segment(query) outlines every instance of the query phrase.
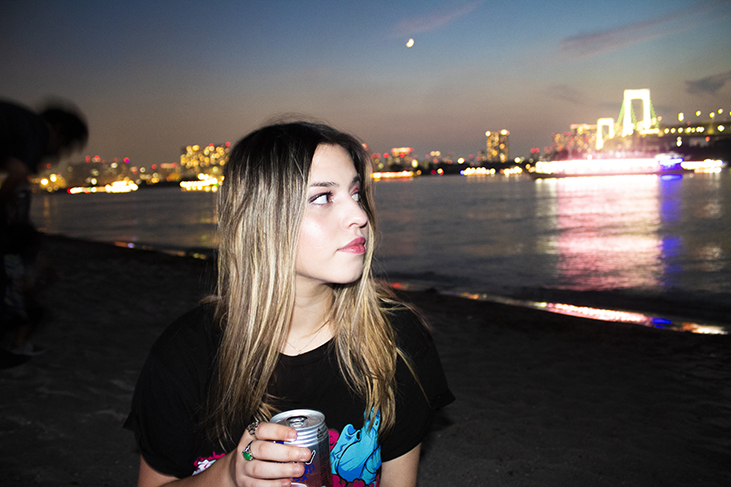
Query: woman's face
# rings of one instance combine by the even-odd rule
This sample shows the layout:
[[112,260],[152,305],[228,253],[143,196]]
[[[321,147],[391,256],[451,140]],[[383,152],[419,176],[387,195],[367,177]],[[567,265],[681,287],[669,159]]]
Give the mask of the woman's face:
[[296,276],[298,284],[343,284],[355,281],[362,273],[366,242],[368,235],[368,219],[359,202],[361,186],[360,178],[347,151],[340,146],[320,145],[315,151],[310,171],[306,208],[300,228],[296,262]]

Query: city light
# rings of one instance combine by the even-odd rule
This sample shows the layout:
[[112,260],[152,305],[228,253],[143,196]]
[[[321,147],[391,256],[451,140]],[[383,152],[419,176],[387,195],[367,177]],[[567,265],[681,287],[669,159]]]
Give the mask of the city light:
[[682,168],[686,170],[691,171],[698,173],[719,173],[725,167],[725,163],[720,160],[706,159],[702,161],[683,161],[681,164]]
[[486,161],[493,162],[506,163],[509,159],[509,139],[510,131],[503,129],[498,132],[486,131],[485,134],[487,138],[486,145]]
[[108,184],[104,186],[106,192],[111,193],[125,193],[135,191],[138,189],[138,185],[131,181],[115,181],[114,183]]
[[505,168],[500,170],[501,173],[507,176],[510,175],[517,175],[522,174],[523,170],[521,167],[517,166],[510,168]]
[[392,148],[391,150],[391,154],[395,157],[400,156],[402,157],[409,154],[413,151],[413,148],[409,147],[401,147],[399,148]]
[[198,175],[198,181],[181,181],[179,185],[183,191],[197,191],[216,192],[220,185],[220,181],[216,178],[202,173]]
[[[448,151],[444,157],[441,151],[433,150],[420,160],[411,146],[399,146],[382,153],[371,153],[374,169],[373,179],[413,178],[425,174],[440,175],[457,173],[467,176],[494,174],[514,175],[526,172],[535,177],[563,177],[632,174],[660,174],[672,169],[658,166],[649,155],[675,150],[679,152],[713,146],[715,138],[728,136],[726,119],[728,111],[720,108],[709,112],[689,111],[699,117],[706,113],[711,119],[689,119],[683,111],[676,114],[678,122],[662,127],[650,101],[649,90],[625,90],[623,106],[616,124],[614,118],[600,118],[595,125],[586,123],[572,124],[571,130],[553,134],[553,144],[544,148],[545,158],[538,148],[530,148],[530,159],[510,156],[510,130],[502,129],[485,131],[486,144],[477,155],[463,157]],[[71,163],[68,171],[51,174],[50,168],[30,180],[36,189],[51,192],[70,189],[72,193],[128,191],[113,181],[131,180],[137,185],[153,185],[159,182],[175,182],[184,191],[217,191],[222,181],[223,168],[228,160],[231,144],[192,144],[183,147],[179,162],[159,163],[147,165],[131,164],[128,157],[106,161],[99,155],[86,155],[85,162]],[[695,160],[683,165],[682,171],[714,172],[719,170],[717,166],[707,167]],[[632,100],[643,103],[639,114],[632,113]],[[714,151],[703,151],[703,156],[694,159],[717,158]],[[463,166],[494,166],[494,170],[470,167],[460,171]],[[622,133],[633,133],[632,139],[622,137]],[[657,138],[644,136],[657,133]]]
[[494,168],[476,167],[470,167],[460,171],[460,174],[464,176],[480,176],[493,175],[497,172]]
[[138,185],[131,181],[117,181],[103,186],[79,187],[67,188],[67,193],[72,194],[82,194],[105,193],[127,193],[139,190],[138,189]]
[[403,170],[405,171],[387,172],[374,172],[371,177],[376,180],[384,179],[407,178],[413,178],[415,174],[413,171],[409,171]]

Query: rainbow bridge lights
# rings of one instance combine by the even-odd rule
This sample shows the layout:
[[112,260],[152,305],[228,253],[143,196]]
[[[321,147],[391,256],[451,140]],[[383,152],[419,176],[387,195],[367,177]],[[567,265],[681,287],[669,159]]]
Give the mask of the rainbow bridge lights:
[[[624,116],[622,122],[622,136],[631,135],[635,129],[646,133],[652,129],[657,129],[657,120],[653,113],[654,111],[650,102],[650,89],[628,89],[624,91],[624,99],[621,112]],[[642,120],[636,123],[633,121],[634,115],[632,108],[632,100],[638,100],[642,101]]]

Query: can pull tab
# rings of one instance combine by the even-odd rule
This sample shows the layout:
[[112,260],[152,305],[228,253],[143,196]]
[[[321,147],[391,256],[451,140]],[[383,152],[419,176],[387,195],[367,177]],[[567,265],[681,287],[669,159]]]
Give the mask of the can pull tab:
[[294,416],[287,419],[287,420],[290,426],[296,429],[304,427],[306,423],[307,417],[303,416]]

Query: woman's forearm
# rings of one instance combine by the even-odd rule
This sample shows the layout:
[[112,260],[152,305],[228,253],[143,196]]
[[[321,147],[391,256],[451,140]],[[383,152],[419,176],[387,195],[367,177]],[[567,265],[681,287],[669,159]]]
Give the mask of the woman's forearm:
[[418,467],[420,455],[420,444],[413,449],[400,457],[383,463],[382,466],[380,487],[415,487],[417,481]]

